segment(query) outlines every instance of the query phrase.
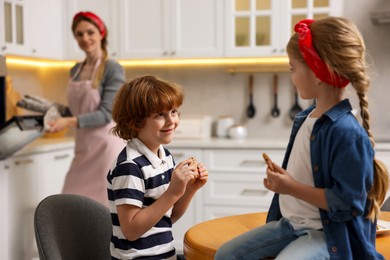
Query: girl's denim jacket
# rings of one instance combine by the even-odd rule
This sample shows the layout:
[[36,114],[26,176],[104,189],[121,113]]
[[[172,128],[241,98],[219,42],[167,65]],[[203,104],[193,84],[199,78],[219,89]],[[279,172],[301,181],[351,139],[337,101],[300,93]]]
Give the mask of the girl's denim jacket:
[[[343,260],[352,259],[385,259],[375,250],[376,224],[365,217],[367,213],[369,205],[367,194],[373,182],[373,166],[374,152],[367,133],[351,112],[352,108],[347,98],[329,110],[317,120],[313,128],[310,139],[310,152],[312,171],[315,187],[325,189],[328,210],[319,209],[325,235],[330,258]],[[311,106],[297,115],[294,121],[291,134],[282,166],[286,170],[291,150],[298,130],[306,118],[315,107]],[[275,194],[268,213],[267,222],[282,218],[279,205],[279,194]]]

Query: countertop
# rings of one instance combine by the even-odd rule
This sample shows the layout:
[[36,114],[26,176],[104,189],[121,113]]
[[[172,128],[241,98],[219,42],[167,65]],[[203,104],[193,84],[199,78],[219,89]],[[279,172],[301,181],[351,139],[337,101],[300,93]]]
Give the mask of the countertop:
[[[259,149],[286,149],[288,138],[250,138],[240,139],[218,138],[212,138],[208,139],[176,139],[165,147],[170,148],[178,148],[189,149],[193,148],[200,149]],[[15,156],[33,153],[39,153],[56,150],[72,148],[74,147],[74,136],[66,136],[64,137],[59,137],[53,138],[43,137],[36,140],[25,147],[13,155]],[[376,145],[376,150],[381,151],[390,151],[390,142],[378,142]]]

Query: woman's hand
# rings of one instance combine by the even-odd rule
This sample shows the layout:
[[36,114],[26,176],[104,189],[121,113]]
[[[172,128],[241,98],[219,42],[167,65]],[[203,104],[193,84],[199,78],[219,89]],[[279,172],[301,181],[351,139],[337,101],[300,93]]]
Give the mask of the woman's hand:
[[61,131],[66,128],[73,127],[77,127],[77,118],[75,117],[61,117],[52,121],[48,122],[49,127],[50,127],[47,131],[51,133],[53,133]]

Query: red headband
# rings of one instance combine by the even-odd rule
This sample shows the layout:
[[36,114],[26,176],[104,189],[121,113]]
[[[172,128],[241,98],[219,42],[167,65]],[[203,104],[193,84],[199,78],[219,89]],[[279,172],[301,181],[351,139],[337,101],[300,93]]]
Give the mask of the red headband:
[[305,19],[297,23],[294,28],[294,31],[298,33],[299,39],[298,41],[299,45],[300,51],[305,61],[310,68],[319,79],[324,82],[330,85],[340,88],[344,88],[349,84],[349,80],[348,80],[334,72],[329,70],[329,69],[325,62],[320,58],[315,49],[312,43],[312,37],[310,29],[310,25],[315,21],[310,19]]
[[100,33],[102,36],[104,38],[106,34],[106,28],[103,21],[95,14],[91,12],[80,12],[74,15],[73,21],[80,17],[86,17],[92,20],[98,28]]

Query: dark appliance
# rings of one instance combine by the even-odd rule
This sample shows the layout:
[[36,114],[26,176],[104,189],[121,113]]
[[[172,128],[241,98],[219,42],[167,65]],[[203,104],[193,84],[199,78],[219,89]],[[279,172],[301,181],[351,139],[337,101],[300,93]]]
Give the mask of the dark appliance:
[[5,57],[0,55],[0,160],[7,158],[25,146],[43,135],[44,131],[44,124],[43,115],[37,115],[15,116],[7,120],[6,115],[6,64]]

